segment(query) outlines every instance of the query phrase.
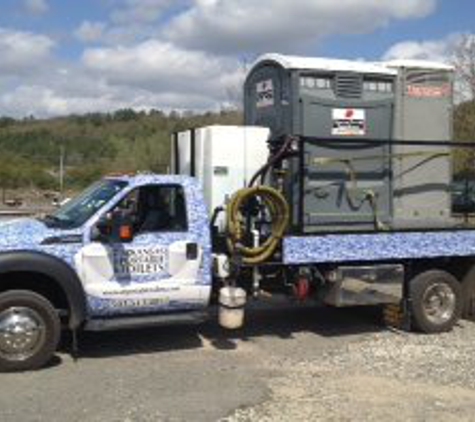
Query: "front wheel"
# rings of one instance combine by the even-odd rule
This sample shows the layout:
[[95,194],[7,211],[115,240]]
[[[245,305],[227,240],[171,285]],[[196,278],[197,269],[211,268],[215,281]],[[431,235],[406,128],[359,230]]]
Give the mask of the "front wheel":
[[16,290],[0,293],[0,371],[16,371],[37,369],[45,365],[51,358],[56,350],[60,335],[60,322],[57,312],[49,301],[42,296],[30,291]]
[[450,331],[461,317],[463,304],[462,303],[462,291],[460,283],[450,274],[446,272],[438,270],[432,270],[420,274],[410,281],[409,289],[412,305],[412,317],[415,328],[425,333],[437,333]]

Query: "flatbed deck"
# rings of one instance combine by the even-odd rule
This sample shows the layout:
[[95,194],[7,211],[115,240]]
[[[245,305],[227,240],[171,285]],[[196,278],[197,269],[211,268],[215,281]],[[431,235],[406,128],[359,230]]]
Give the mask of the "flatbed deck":
[[454,257],[464,257],[475,256],[475,228],[470,229],[440,230],[398,232],[385,232],[353,234],[344,233],[338,234],[324,234],[286,237],[283,241],[283,264],[294,265],[333,263],[386,261],[406,259],[420,259]]

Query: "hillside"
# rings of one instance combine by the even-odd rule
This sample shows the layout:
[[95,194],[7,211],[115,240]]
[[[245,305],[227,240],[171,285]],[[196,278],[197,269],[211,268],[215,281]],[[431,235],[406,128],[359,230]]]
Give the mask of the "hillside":
[[193,127],[211,124],[242,124],[242,117],[239,112],[229,111],[199,115],[190,114],[182,116],[176,113],[167,114],[154,110],[147,113],[130,110],[120,110],[110,114],[90,114],[82,116],[71,116],[47,120],[25,119],[20,121],[9,118],[0,118],[0,189],[8,189],[27,188],[57,190],[59,185],[58,178],[60,155],[64,156],[65,176],[65,187],[70,188],[80,188],[103,174],[111,172],[147,171],[163,172],[167,170],[169,163],[170,134],[175,131]]

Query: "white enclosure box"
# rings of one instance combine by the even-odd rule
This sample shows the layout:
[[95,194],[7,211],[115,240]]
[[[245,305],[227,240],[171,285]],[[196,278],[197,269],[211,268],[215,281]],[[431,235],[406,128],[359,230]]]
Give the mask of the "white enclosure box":
[[[268,156],[268,150],[267,141],[270,133],[269,129],[260,127],[220,126],[210,126],[177,133],[173,135],[171,165],[172,173],[196,177],[202,185],[206,202],[211,214],[218,207],[225,205],[228,198],[241,188],[246,187],[254,174],[266,163]],[[222,229],[223,220],[219,218],[218,225]]]

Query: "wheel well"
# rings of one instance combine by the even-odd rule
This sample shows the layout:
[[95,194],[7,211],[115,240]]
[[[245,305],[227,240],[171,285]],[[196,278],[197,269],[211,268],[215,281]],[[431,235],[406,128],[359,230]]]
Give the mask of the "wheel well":
[[24,271],[13,272],[2,274],[0,276],[0,293],[10,290],[25,290],[32,291],[48,299],[56,309],[69,312],[69,306],[68,299],[65,293],[58,283],[52,278],[40,273]]
[[437,259],[427,259],[411,262],[405,265],[407,273],[408,279],[410,279],[423,272],[431,270],[441,270],[449,273],[457,279],[461,283],[463,282],[465,277],[468,273],[475,265],[475,259],[471,258],[439,258]]

